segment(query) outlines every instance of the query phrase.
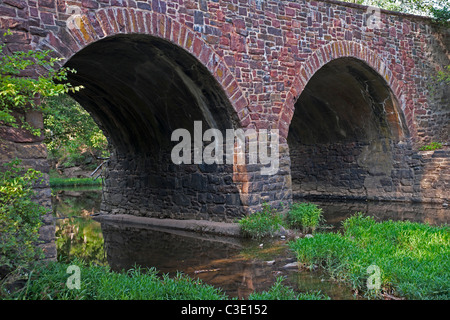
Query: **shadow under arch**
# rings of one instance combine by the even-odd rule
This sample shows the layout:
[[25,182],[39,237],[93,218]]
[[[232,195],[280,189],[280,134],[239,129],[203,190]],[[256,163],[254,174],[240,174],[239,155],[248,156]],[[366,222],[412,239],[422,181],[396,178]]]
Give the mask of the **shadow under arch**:
[[120,213],[163,218],[198,219],[227,221],[241,215],[243,210],[240,199],[239,186],[233,182],[233,165],[173,164],[170,157],[172,149],[177,142],[171,141],[172,132],[180,128],[187,129],[193,138],[194,121],[202,121],[202,132],[212,127],[225,133],[225,129],[239,128],[239,120],[224,91],[204,65],[188,52],[164,39],[144,34],[121,34],[104,38],[88,45],[75,54],[64,65],[77,71],[69,75],[68,81],[73,85],[81,85],[85,88],[73,96],[93,117],[106,134],[111,146],[112,155],[107,169],[102,206],[102,211],[115,214]]
[[290,154],[293,195],[294,199],[302,197],[359,199],[395,199],[392,174],[397,155],[402,153],[409,143],[409,133],[404,116],[398,101],[386,80],[375,70],[365,62],[359,59],[347,56],[334,59],[320,67],[309,80],[295,104],[295,109],[289,129],[288,142]]

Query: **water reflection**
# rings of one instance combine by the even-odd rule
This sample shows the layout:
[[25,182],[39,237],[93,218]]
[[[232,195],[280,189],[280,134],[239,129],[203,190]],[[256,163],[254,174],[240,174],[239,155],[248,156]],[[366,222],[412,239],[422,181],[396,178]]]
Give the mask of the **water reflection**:
[[316,204],[322,209],[326,223],[335,227],[340,227],[342,221],[350,217],[356,213],[361,212],[373,217],[378,221],[384,221],[388,220],[399,221],[407,221],[425,223],[432,225],[436,225],[449,224],[449,218],[450,208],[441,204],[423,203],[384,202],[370,201],[331,201],[303,199],[297,199],[298,202],[311,202]]
[[91,188],[61,189],[56,189],[52,190],[52,203],[53,215],[56,219],[56,229],[55,233],[56,237],[57,255],[57,261],[68,262],[76,258],[102,265],[106,264],[106,258],[104,248],[104,243],[100,223],[91,219],[92,215],[98,211],[101,203],[101,190]]
[[[295,262],[295,257],[286,247],[285,242],[277,240],[258,242],[234,238],[202,235],[194,233],[113,223],[100,223],[93,220],[90,216],[99,211],[101,199],[101,190],[54,190],[53,206],[57,222],[57,237],[58,259],[68,261],[75,257],[101,264],[107,264],[114,270],[120,271],[138,265],[145,267],[154,267],[162,273],[174,274],[180,271],[194,278],[199,278],[210,284],[221,288],[231,297],[247,298],[250,293],[269,289],[273,284],[277,276],[284,276],[286,284],[301,292],[318,290],[334,299],[355,299],[349,288],[330,280],[328,276],[318,271],[300,271],[296,268],[289,267],[290,263]],[[364,212],[381,220],[387,219],[416,221],[439,225],[448,222],[448,208],[436,205],[393,203],[353,202],[319,202],[308,200],[317,204],[322,208],[327,224],[338,228],[343,220],[358,212]]]
[[247,298],[249,294],[255,291],[268,290],[274,283],[278,276],[287,277],[284,283],[302,292],[319,290],[335,299],[354,299],[352,292],[347,288],[338,286],[326,280],[326,276],[319,272],[299,272],[296,267],[285,267],[296,261],[295,256],[288,250],[285,242],[275,240],[259,242],[234,238],[221,237],[169,230],[162,230],[154,228],[129,226],[112,223],[102,223],[102,229],[109,264],[113,270],[119,271],[128,269],[136,264],[143,266],[155,266],[160,272],[173,274],[180,271],[194,278],[199,278],[211,285],[222,288],[229,297]]

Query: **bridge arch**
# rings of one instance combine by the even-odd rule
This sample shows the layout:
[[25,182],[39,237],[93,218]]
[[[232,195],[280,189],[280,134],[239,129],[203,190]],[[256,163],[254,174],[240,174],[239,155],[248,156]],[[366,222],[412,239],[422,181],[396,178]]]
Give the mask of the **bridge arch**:
[[61,58],[63,63],[75,54],[90,44],[107,37],[123,34],[139,34],[148,35],[165,40],[189,53],[202,63],[220,85],[235,111],[240,122],[245,128],[250,122],[249,112],[247,108],[248,102],[234,76],[223,59],[201,36],[186,25],[172,19],[166,15],[144,10],[124,8],[107,8],[76,15],[76,19],[71,22],[67,21],[67,27],[59,29],[58,33],[48,33],[47,37],[37,46],[50,47]]
[[[245,198],[241,199],[248,189],[248,184],[245,165],[213,164],[186,164],[176,165],[171,162],[171,150],[176,143],[171,141],[171,133],[178,128],[187,129],[194,138],[194,121],[202,121],[202,133],[209,128],[218,129],[225,134],[225,130],[245,127],[249,122],[249,117],[245,110],[247,102],[231,72],[218,54],[200,37],[187,27],[160,14],[142,13],[142,23],[138,23],[127,9],[110,9],[79,17],[75,28],[61,30],[57,37],[50,34],[43,45],[50,46],[63,57],[64,65],[78,71],[74,74],[69,74],[69,83],[85,86],[74,97],[93,117],[106,134],[112,148],[104,186],[102,211],[115,214],[123,213],[149,217],[230,221],[246,212]],[[121,27],[119,19],[111,19],[109,11],[113,11],[115,17],[129,15]]]
[[403,113],[408,130],[411,136],[415,137],[416,126],[413,120],[413,109],[403,93],[403,81],[396,78],[388,63],[381,58],[377,52],[360,43],[352,41],[341,40],[330,42],[317,49],[302,63],[302,67],[298,72],[289,90],[282,112],[280,113],[279,124],[280,131],[282,136],[287,137],[289,131],[289,127],[295,110],[295,105],[306,86],[317,71],[330,62],[336,59],[343,58],[354,58],[363,62],[377,72],[392,92],[398,103],[398,111]]
[[398,194],[393,182],[396,178],[396,161],[402,157],[405,148],[410,145],[410,132],[403,109],[397,96],[401,96],[401,88],[393,78],[391,72],[373,52],[351,43],[344,44],[334,43],[312,56],[302,70],[290,93],[296,97],[293,114],[290,120],[287,140],[290,155],[293,198],[314,197],[325,198],[382,199],[395,199]]

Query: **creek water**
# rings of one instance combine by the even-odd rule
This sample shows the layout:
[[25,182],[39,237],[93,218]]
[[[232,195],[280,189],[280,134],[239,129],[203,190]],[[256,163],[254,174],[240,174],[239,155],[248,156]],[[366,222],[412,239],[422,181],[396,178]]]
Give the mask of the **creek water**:
[[[284,277],[284,283],[299,292],[319,291],[335,300],[359,299],[350,288],[333,280],[325,273],[319,270],[300,270],[291,264],[296,261],[295,256],[288,248],[285,241],[278,239],[271,239],[259,241],[207,235],[148,227],[139,227],[114,223],[100,223],[92,219],[92,215],[99,211],[101,200],[101,189],[77,188],[75,189],[53,190],[53,208],[56,219],[56,238],[59,261],[69,261],[76,257],[101,265],[109,265],[113,270],[122,271],[136,266],[156,268],[159,272],[171,275],[181,272],[193,278],[198,278],[208,284],[221,288],[229,297],[247,298],[250,293],[268,290],[280,276]],[[323,210],[323,214],[330,231],[338,229],[341,222],[356,212],[364,212],[380,220],[390,219],[415,221],[439,225],[448,222],[448,209],[440,205],[358,202],[320,202],[308,200],[318,204]]]

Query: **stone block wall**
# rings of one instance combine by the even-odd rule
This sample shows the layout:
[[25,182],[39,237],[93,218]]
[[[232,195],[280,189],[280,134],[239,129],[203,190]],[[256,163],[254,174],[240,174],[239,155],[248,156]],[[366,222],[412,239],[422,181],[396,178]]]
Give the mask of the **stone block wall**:
[[292,162],[291,169],[293,198],[340,199],[418,202],[431,203],[448,203],[450,199],[449,189],[450,183],[449,150],[421,151],[413,150],[410,144],[401,144],[389,143],[383,147],[372,147],[369,152],[370,144],[356,143],[327,145],[297,146],[291,153]]
[[115,214],[130,214],[138,216],[179,219],[191,219],[221,221],[231,221],[245,213],[241,201],[239,191],[233,180],[233,167],[229,165],[204,164],[176,165],[171,162],[170,151],[159,153],[158,158],[152,157],[119,156],[112,154],[105,175],[104,193],[101,210],[106,213]]

